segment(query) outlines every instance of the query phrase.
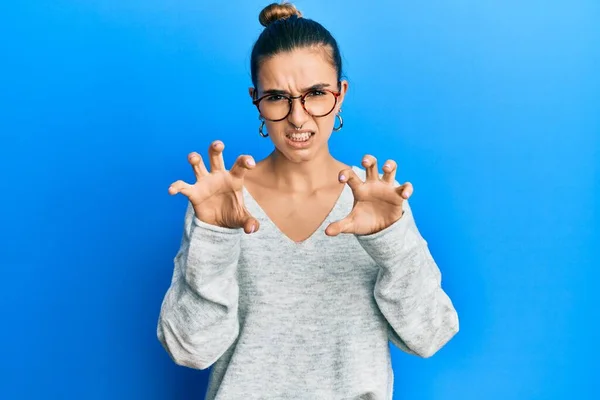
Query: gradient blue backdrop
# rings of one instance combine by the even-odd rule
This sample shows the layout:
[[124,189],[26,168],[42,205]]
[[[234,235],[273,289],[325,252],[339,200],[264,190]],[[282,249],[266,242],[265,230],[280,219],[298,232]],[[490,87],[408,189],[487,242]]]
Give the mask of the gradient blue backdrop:
[[[398,180],[413,182],[416,191],[412,200],[417,222],[443,272],[444,285],[461,315],[461,332],[433,358],[424,360],[393,350],[396,399],[430,400],[600,399],[599,377],[598,292],[600,180],[600,1],[585,1],[333,1],[299,0],[296,4],[305,14],[329,27],[341,45],[350,91],[344,106],[345,128],[331,137],[332,152],[344,162],[358,164],[364,153],[399,162]],[[250,50],[261,29],[257,17],[264,1],[53,0],[3,2],[0,8],[0,152],[1,198],[0,261],[1,266],[0,395],[2,399],[202,399],[209,373],[176,366],[159,344],[155,331],[161,301],[169,283],[182,228],[185,198],[167,196],[167,188],[173,180],[193,178],[185,156],[194,149],[205,154],[209,142],[217,138],[225,141],[227,166],[242,152],[260,159],[272,151],[271,143],[259,137],[257,114],[248,97]]]

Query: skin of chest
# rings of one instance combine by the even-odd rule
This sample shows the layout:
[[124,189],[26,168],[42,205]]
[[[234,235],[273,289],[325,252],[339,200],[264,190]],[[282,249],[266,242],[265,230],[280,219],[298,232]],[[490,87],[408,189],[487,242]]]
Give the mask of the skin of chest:
[[337,186],[330,189],[322,190],[310,196],[288,195],[262,190],[260,198],[256,199],[260,203],[261,207],[280,231],[295,242],[301,242],[311,236],[318,228],[331,211],[340,195],[341,187]]

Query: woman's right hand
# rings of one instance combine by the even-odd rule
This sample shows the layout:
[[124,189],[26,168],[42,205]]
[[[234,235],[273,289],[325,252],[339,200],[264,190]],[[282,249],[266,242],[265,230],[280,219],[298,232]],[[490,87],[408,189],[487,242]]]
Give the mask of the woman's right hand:
[[200,155],[195,152],[189,153],[188,160],[193,168],[197,183],[189,184],[181,180],[174,182],[169,188],[169,194],[174,195],[181,193],[189,199],[194,209],[196,217],[205,223],[228,228],[243,228],[246,233],[256,232],[259,228],[259,221],[249,213],[244,204],[243,197],[243,188],[245,172],[255,167],[255,162],[251,156],[243,155],[239,156],[230,171],[226,171],[222,154],[224,147],[224,143],[220,141],[214,141],[209,148],[209,153],[211,172],[208,171]]

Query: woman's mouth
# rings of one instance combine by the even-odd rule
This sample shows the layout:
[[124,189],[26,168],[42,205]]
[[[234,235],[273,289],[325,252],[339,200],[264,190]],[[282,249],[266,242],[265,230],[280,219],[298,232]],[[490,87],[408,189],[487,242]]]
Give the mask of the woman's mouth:
[[314,132],[304,132],[298,133],[295,132],[286,134],[286,141],[288,145],[294,148],[305,148],[309,146],[315,134]]

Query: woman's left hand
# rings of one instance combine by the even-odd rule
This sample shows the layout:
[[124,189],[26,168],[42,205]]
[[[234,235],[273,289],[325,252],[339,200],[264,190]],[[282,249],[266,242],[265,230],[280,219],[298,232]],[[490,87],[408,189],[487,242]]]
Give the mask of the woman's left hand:
[[354,194],[354,206],[349,215],[343,219],[332,223],[326,228],[325,233],[330,236],[336,236],[341,233],[351,233],[359,235],[366,235],[378,232],[388,227],[401,218],[403,214],[403,202],[411,196],[413,192],[412,184],[408,182],[396,187],[394,186],[397,164],[392,160],[387,160],[383,167],[384,174],[380,179],[376,159],[370,155],[365,155],[362,164],[366,170],[366,179],[364,183],[352,169],[345,169],[339,172],[339,179],[342,183],[347,182]]

